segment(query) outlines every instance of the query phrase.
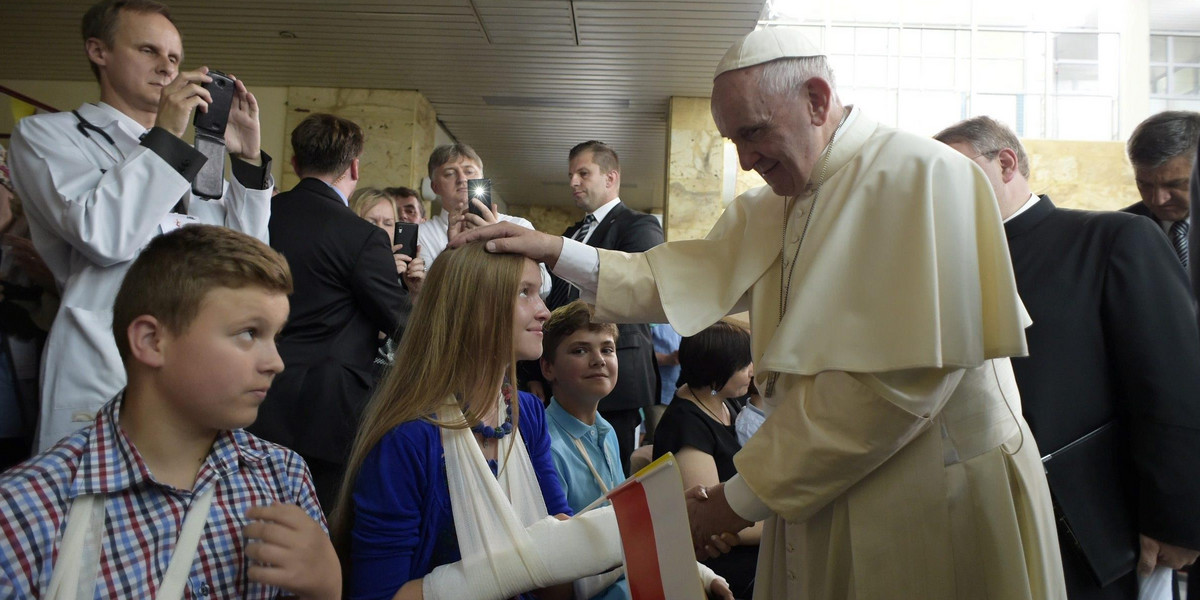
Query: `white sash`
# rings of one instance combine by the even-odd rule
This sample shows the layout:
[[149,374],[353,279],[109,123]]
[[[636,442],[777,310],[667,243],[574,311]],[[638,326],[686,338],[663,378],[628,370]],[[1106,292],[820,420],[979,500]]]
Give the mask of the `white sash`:
[[[514,428],[509,440],[498,440],[499,477],[493,475],[471,429],[441,429],[453,518],[463,564],[467,572],[479,575],[490,572],[502,589],[512,582],[533,581],[535,589],[548,585],[554,580],[540,557],[526,528],[547,516],[548,512],[528,453],[518,428]],[[441,422],[457,422],[464,417],[454,399],[449,399],[437,416]]]
[[[87,494],[79,496],[72,502],[50,583],[43,597],[47,600],[89,600],[94,597],[105,529],[105,495]],[[216,487],[215,483],[194,499],[185,517],[175,550],[159,588],[155,600],[177,600],[182,598],[191,565],[194,560],[200,538],[207,522]]]

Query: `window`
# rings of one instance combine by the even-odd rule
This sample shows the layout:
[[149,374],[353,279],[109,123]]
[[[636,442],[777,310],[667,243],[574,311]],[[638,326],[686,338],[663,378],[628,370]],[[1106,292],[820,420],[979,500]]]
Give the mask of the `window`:
[[1163,110],[1185,110],[1200,111],[1200,36],[1172,35],[1152,35],[1150,46],[1150,103],[1152,111],[1157,112]]
[[[865,108],[880,122],[929,135],[960,119],[987,114],[1007,123],[1022,137],[1112,140],[1118,137],[1119,34],[1098,30],[1101,1],[1084,0],[1047,6],[1043,0],[1017,0],[996,11],[986,0],[864,0],[851,3],[807,0],[768,0],[762,25],[801,25],[812,42],[828,53],[842,101]],[[1186,94],[1200,104],[1200,37],[1184,38],[1169,48],[1166,37],[1151,44],[1163,56],[1152,68],[1159,94]],[[1168,48],[1191,61],[1167,60]]]

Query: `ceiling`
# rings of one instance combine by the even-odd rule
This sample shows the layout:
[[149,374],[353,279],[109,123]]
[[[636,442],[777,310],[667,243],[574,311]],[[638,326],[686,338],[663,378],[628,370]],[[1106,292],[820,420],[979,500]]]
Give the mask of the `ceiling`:
[[[449,133],[478,150],[497,189],[509,203],[571,205],[566,183],[567,151],[578,142],[596,138],[613,146],[622,157],[622,200],[642,210],[662,205],[668,99],[672,96],[709,96],[714,66],[730,43],[754,28],[765,0],[360,0],[334,3],[323,0],[168,0],[183,36],[189,65],[208,64],[262,85],[416,89],[429,99]],[[8,0],[1,2],[0,79],[91,80],[80,50],[79,19],[93,0],[30,1]]]

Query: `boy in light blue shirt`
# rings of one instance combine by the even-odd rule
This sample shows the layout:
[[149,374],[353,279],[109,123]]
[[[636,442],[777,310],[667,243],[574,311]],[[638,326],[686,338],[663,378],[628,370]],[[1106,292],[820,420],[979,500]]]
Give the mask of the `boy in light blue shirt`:
[[[545,379],[551,385],[552,397],[547,410],[547,424],[551,439],[552,457],[570,507],[577,513],[624,480],[617,439],[612,427],[597,411],[598,402],[612,391],[618,375],[616,344],[618,333],[615,324],[593,323],[593,308],[581,301],[575,301],[554,311],[543,327],[543,353],[539,363]],[[594,599],[613,600],[629,598],[628,584],[623,576],[615,583],[590,596]]]

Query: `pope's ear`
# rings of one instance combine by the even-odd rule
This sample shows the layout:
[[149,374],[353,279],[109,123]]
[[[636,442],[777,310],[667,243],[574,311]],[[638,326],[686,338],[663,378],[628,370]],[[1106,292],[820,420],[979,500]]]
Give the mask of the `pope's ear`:
[[161,367],[165,361],[165,338],[166,330],[163,324],[151,315],[141,315],[134,319],[129,325],[126,330],[130,353],[129,358],[153,368]]
[[811,121],[812,125],[819,127],[824,125],[828,119],[832,108],[834,95],[832,86],[824,79],[820,77],[812,77],[805,82],[803,89],[803,96],[811,112]]

